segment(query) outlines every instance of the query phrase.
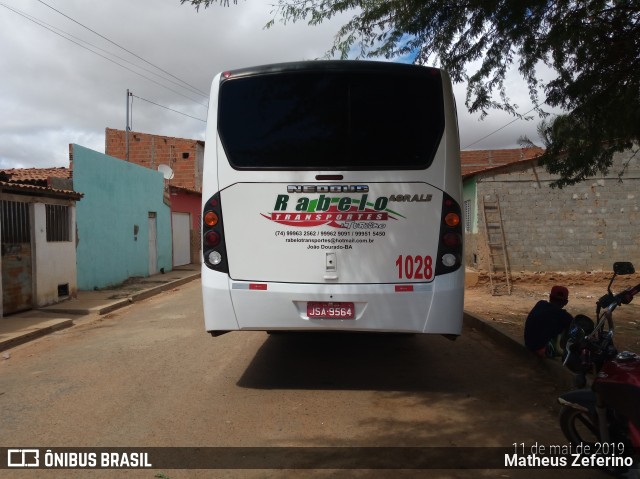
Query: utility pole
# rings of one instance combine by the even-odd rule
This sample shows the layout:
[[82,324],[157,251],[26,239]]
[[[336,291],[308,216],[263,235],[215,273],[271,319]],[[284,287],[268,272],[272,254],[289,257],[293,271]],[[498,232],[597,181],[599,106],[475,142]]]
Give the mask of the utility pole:
[[129,90],[128,88],[127,90],[126,105],[126,128],[125,133],[126,141],[125,139],[126,147],[126,160],[128,163],[129,159],[129,142],[130,122],[129,124],[130,116],[129,107],[130,101],[129,99],[132,95]]

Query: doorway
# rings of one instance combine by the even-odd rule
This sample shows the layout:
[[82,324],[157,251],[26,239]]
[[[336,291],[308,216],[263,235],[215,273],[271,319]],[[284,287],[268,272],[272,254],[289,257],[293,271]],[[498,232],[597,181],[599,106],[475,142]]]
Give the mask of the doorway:
[[149,275],[153,275],[158,272],[157,267],[157,221],[155,212],[149,212],[148,217],[148,226],[149,248]]
[[31,309],[33,300],[33,279],[30,210],[30,204],[25,202],[1,200],[1,234],[2,278],[3,314],[9,314]]

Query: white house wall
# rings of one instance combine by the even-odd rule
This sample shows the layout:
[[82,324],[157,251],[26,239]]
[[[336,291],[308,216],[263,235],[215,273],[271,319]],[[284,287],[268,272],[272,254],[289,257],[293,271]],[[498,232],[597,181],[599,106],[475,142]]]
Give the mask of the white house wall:
[[[76,238],[75,233],[76,215],[75,206],[70,206],[71,225],[70,236],[71,240],[62,242],[48,242],[46,235],[45,203],[34,203],[33,208],[33,217],[34,233],[33,237],[34,249],[34,274],[35,290],[34,299],[38,307],[59,302],[58,286],[68,284],[69,296],[75,296],[77,292],[76,257]],[[59,204],[70,205],[70,202],[55,202]],[[52,205],[52,201],[47,201]]]

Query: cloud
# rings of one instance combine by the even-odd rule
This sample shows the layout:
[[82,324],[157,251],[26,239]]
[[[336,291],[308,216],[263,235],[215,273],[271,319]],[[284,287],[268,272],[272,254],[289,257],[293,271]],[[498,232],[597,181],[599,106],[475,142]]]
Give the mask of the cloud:
[[[283,25],[278,22],[270,29],[263,28],[272,16],[268,2],[242,1],[228,7],[213,6],[198,12],[189,5],[180,5],[179,0],[113,0],[89,3],[83,0],[45,1],[72,18],[178,78],[171,77],[40,3],[17,0],[4,0],[5,4],[48,24],[46,28],[0,6],[0,75],[3,87],[0,91],[0,164],[3,168],[64,166],[68,165],[68,143],[75,143],[104,152],[104,131],[106,127],[124,129],[126,122],[126,89],[138,97],[133,99],[133,130],[163,135],[203,139],[205,124],[146,102],[142,98],[205,120],[207,98],[192,89],[208,94],[213,77],[220,71],[261,64],[322,58],[332,45],[335,33],[348,18],[345,14],[313,28],[301,23]],[[463,94],[456,93],[463,146],[511,119],[492,114],[481,123],[466,113]],[[523,131],[535,131],[535,123],[525,126],[515,125],[478,144],[477,148],[511,147]],[[71,42],[61,36],[74,35]],[[190,87],[183,87],[181,80],[188,82]]]

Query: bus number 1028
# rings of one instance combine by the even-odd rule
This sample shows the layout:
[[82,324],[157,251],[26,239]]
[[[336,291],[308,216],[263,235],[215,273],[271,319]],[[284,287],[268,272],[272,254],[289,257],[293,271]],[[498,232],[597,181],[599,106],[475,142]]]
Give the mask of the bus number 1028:
[[408,256],[399,255],[395,263],[397,267],[398,275],[398,279],[412,279],[419,280],[423,279],[430,280],[433,276],[433,271],[432,256],[418,256],[406,255]]

